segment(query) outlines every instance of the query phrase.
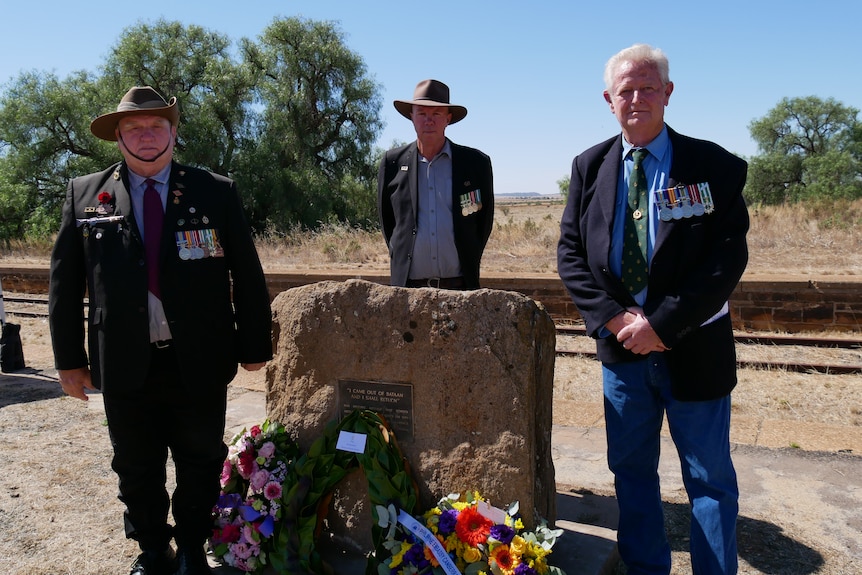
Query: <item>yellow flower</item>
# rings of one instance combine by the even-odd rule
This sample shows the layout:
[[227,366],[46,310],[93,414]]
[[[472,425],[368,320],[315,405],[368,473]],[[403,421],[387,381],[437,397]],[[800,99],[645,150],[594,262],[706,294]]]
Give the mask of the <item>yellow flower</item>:
[[513,553],[519,556],[523,555],[527,551],[528,545],[526,541],[520,535],[515,535],[509,545]]
[[412,546],[410,543],[405,542],[401,542],[401,548],[397,553],[392,556],[392,560],[389,566],[391,568],[395,568],[402,564],[403,558],[405,554]]
[[477,549],[473,547],[467,547],[464,551],[462,556],[464,560],[468,563],[473,563],[480,560],[482,556],[481,552]]

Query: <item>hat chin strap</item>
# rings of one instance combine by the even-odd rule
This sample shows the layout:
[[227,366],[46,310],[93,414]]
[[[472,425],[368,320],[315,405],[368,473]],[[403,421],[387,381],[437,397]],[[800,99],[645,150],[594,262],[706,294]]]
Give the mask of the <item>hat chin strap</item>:
[[171,146],[172,142],[169,142],[161,152],[151,159],[146,159],[138,155],[131,151],[129,147],[125,144],[124,140],[121,134],[118,134],[119,141],[122,142],[123,146],[128,154],[129,154],[136,159],[142,162],[151,163],[157,160],[168,151]]

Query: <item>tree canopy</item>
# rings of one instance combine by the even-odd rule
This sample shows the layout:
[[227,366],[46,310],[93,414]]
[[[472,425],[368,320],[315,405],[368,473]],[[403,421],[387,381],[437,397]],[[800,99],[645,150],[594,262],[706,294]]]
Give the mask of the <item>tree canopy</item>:
[[368,74],[363,59],[346,46],[341,32],[334,23],[288,18],[275,20],[255,39],[243,38],[234,43],[225,35],[196,26],[163,20],[127,27],[97,72],[79,71],[61,79],[48,72],[29,72],[12,79],[0,92],[0,240],[51,235],[57,228],[68,179],[106,168],[122,158],[115,144],[98,140],[89,131],[89,123],[98,115],[115,110],[123,94],[134,85],[150,85],[166,97],[177,96],[181,112],[175,159],[236,179],[250,223],[257,232],[285,232],[297,226],[310,227],[334,220],[369,226],[376,222],[374,182],[378,153],[372,146],[381,130],[379,87]]
[[850,200],[862,197],[862,127],[858,120],[859,111],[831,99],[822,99],[812,96],[783,100],[763,117],[749,124],[750,134],[757,144],[760,154],[750,159],[749,175],[746,187],[746,197],[751,201],[769,204],[804,201],[815,202],[832,202],[836,200]]

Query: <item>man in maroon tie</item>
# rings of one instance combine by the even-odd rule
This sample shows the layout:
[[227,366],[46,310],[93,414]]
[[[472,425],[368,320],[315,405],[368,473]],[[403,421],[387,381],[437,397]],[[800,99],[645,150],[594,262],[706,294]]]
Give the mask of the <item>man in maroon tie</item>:
[[[219,475],[228,449],[224,446],[226,390],[240,363],[246,370],[258,370],[272,357],[270,300],[260,264],[233,180],[172,161],[179,117],[176,97],[167,101],[151,87],[134,87],[126,93],[115,111],[95,118],[90,127],[94,136],[116,142],[124,160],[101,172],[73,179],[68,186],[62,221],[52,255],[50,277],[50,323],[55,359],[62,388],[68,395],[87,401],[87,390],[102,390],[121,500],[125,505],[125,535],[138,541],[142,552],[131,566],[131,575],[209,574],[204,548],[211,526],[211,510],[219,494]],[[171,496],[166,489],[166,464],[169,451],[176,467],[176,488]],[[86,330],[82,319],[85,290],[89,300]],[[167,523],[171,505],[175,525]]]

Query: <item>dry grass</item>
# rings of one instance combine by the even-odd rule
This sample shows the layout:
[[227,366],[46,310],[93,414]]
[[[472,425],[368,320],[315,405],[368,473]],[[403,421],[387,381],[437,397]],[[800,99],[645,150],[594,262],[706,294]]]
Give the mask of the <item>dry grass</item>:
[[[750,208],[751,228],[748,237],[750,256],[747,274],[756,275],[785,274],[820,275],[862,275],[862,199],[852,203],[815,207],[786,206],[754,207]],[[556,273],[556,245],[559,235],[559,223],[564,205],[562,198],[537,200],[499,200],[496,208],[494,229],[482,261],[483,271],[501,273]],[[380,232],[364,230],[341,225],[327,225],[316,231],[297,231],[288,235],[260,238],[257,243],[261,258],[267,270],[361,269],[386,272],[388,268],[388,254]],[[51,242],[15,242],[0,249],[0,263],[46,263],[50,254]]]

